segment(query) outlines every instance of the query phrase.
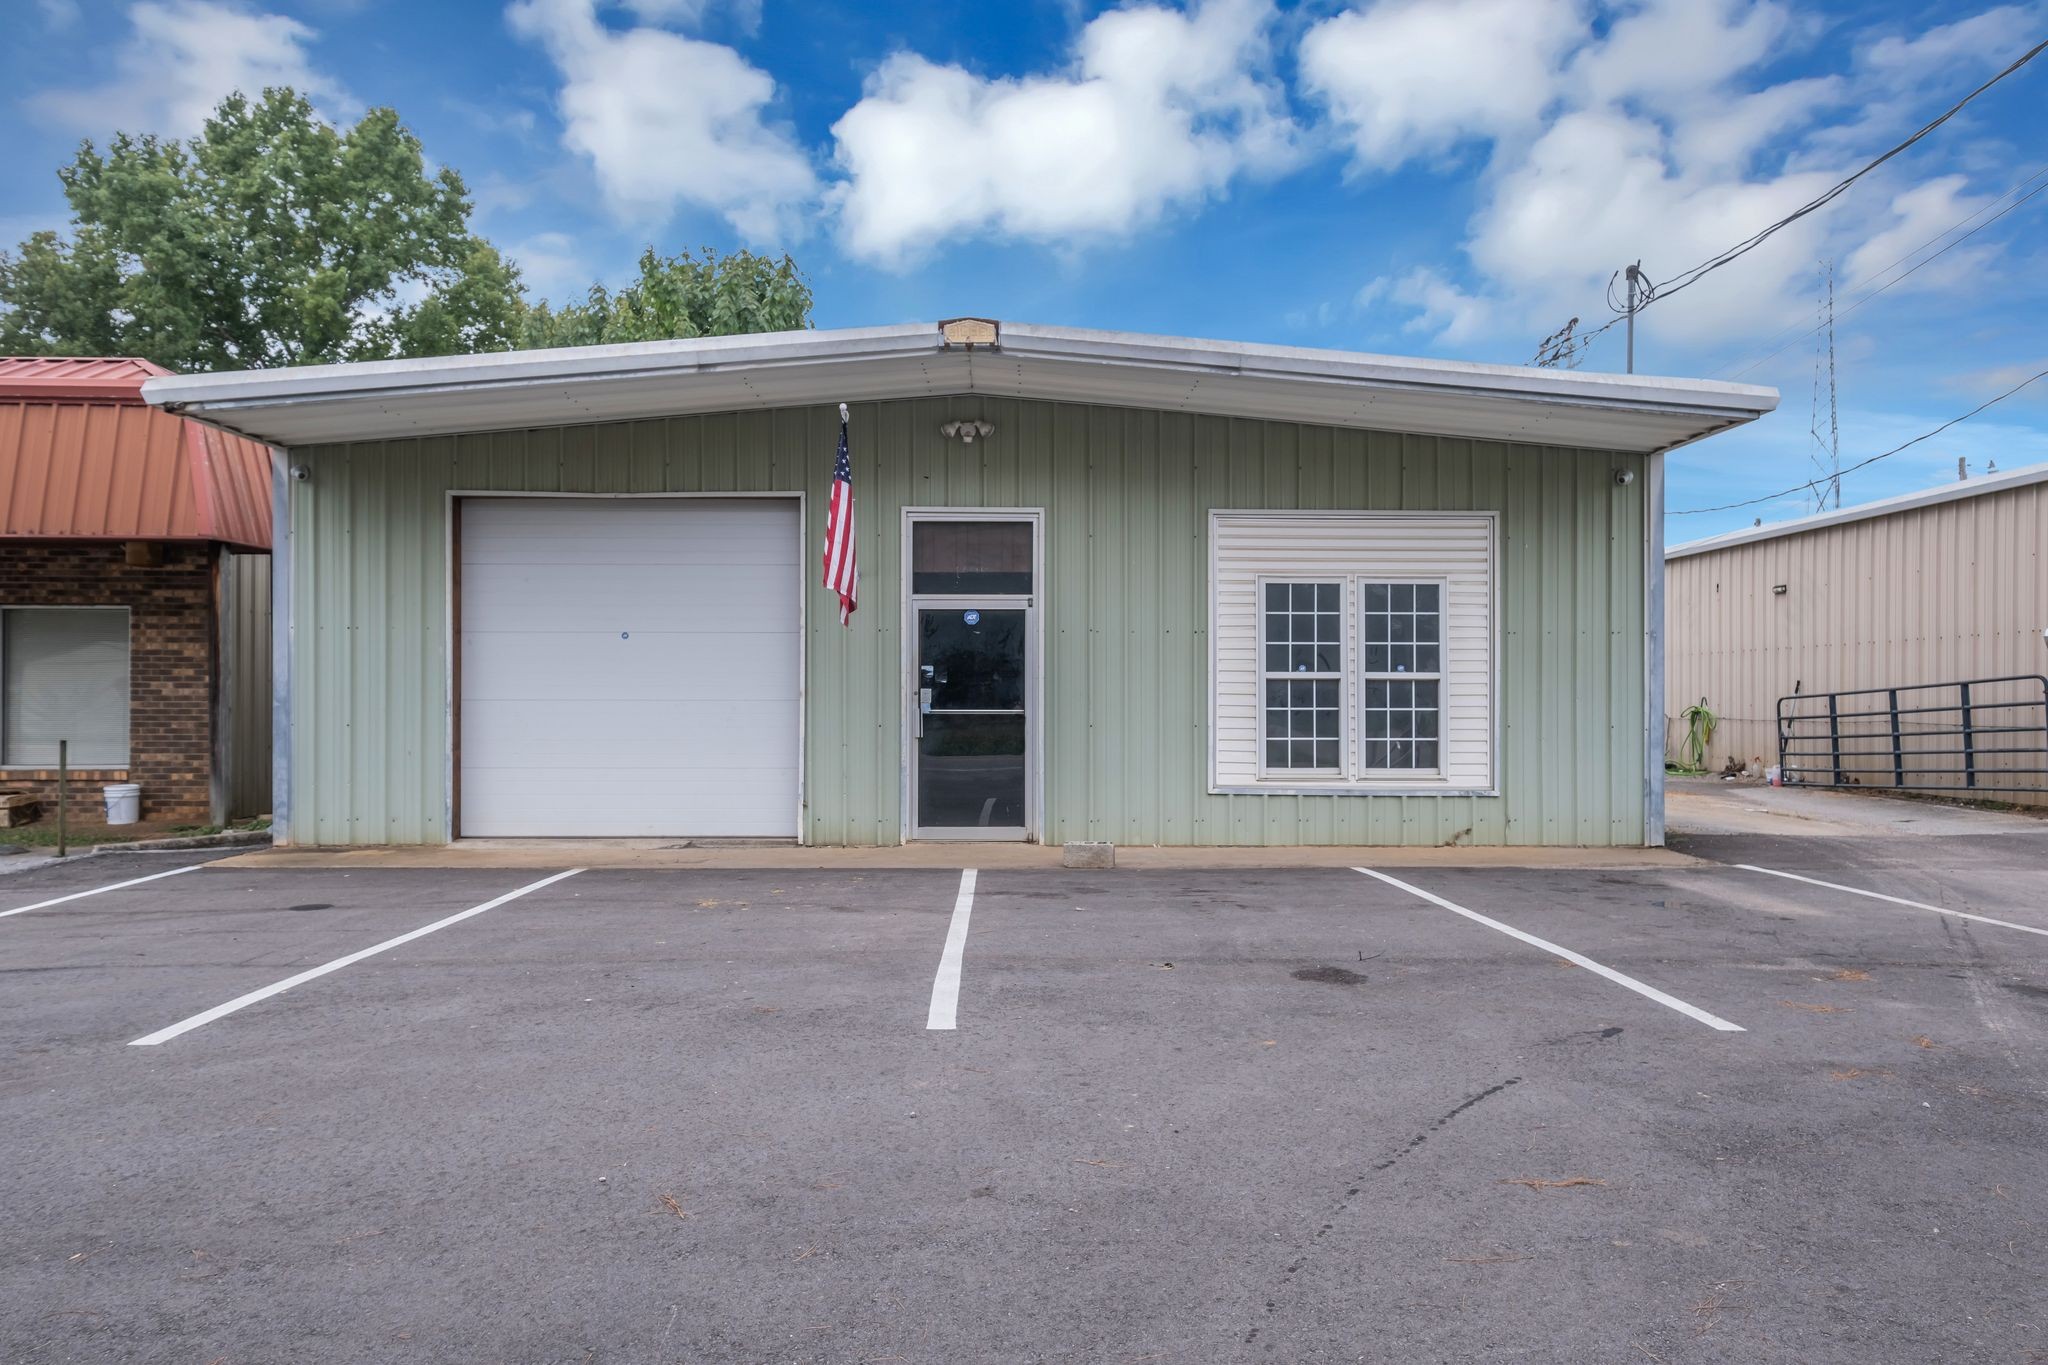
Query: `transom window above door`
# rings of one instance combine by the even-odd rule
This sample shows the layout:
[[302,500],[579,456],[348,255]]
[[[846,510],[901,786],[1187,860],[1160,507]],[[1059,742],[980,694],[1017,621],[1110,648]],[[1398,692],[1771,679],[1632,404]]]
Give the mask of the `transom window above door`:
[[1033,523],[1020,520],[985,521],[922,519],[912,522],[912,593],[919,595],[963,596],[1028,595],[1033,591]]

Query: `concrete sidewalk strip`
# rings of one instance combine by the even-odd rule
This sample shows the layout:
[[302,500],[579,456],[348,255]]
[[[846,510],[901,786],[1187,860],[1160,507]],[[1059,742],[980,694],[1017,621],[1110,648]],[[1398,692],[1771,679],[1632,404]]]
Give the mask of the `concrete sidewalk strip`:
[[1749,864],[1735,864],[1742,870],[1750,871],[1860,896],[1904,907],[1919,909],[1966,920],[2048,937],[2048,930],[1872,891],[1802,875]]
[[576,867],[533,882],[478,905],[233,999],[138,1039],[131,1040],[130,1046],[155,1046],[300,985],[478,915],[578,874],[586,869]]
[[1744,1033],[1744,1028],[1576,952],[1437,896],[1409,883],[1365,867],[1358,867],[1354,870],[1511,937],[1542,949],[1719,1031]]
[[207,864],[198,863],[109,884],[52,898],[0,912],[2,918],[51,907],[73,901],[197,870]]
[[[731,845],[679,843],[672,839],[595,838],[591,839],[462,839],[450,844],[330,848],[272,847],[223,859],[216,865],[234,869],[544,870],[571,862],[595,870],[791,871],[798,870],[879,872],[901,870],[1060,871],[1063,856],[1061,844],[936,842],[870,847],[825,847],[753,842]],[[1117,872],[1349,869],[1366,860],[1389,867],[1590,869],[1652,871],[1700,867],[1703,861],[1668,848],[1280,846],[1119,846],[1115,855]]]

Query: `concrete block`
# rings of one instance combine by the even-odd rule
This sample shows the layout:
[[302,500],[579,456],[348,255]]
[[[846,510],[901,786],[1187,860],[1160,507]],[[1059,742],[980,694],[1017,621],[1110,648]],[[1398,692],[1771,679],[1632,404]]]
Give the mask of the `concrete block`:
[[1107,842],[1068,842],[1063,845],[1062,863],[1064,867],[1086,869],[1110,869],[1115,867],[1115,844]]

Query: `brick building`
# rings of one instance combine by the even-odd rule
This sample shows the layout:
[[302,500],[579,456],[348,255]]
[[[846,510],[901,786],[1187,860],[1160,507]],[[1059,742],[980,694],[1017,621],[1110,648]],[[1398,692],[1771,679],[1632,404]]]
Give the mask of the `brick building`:
[[138,359],[0,358],[0,790],[54,797],[59,740],[68,741],[75,810],[94,819],[102,783],[139,783],[144,820],[215,821],[268,810],[270,473],[267,447],[168,415],[141,402],[141,383],[164,370]]

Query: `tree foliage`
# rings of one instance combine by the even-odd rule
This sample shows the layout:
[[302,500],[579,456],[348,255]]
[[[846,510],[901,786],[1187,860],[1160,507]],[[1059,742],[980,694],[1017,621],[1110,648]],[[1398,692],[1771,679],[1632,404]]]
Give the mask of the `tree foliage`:
[[787,255],[774,259],[743,250],[722,257],[709,250],[663,257],[650,248],[640,256],[638,279],[615,292],[594,284],[584,302],[555,309],[543,302],[528,311],[520,343],[524,347],[559,347],[801,329],[809,326],[813,294],[802,273]]
[[136,354],[177,370],[248,368],[506,348],[516,339],[522,312],[517,270],[467,227],[471,207],[460,175],[447,168],[429,174],[419,142],[390,109],[375,109],[346,130],[321,122],[303,96],[275,88],[254,102],[238,94],[226,98],[191,142],[118,133],[103,153],[88,142],[59,174],[74,216],[70,239],[39,232],[0,265],[0,347],[16,351]]
[[470,229],[471,204],[463,180],[452,168],[429,171],[420,143],[390,109],[373,109],[350,128],[331,127],[290,89],[270,89],[259,100],[230,95],[190,142],[121,132],[101,151],[88,141],[60,175],[73,215],[68,235],[40,231],[0,258],[0,353],[138,355],[177,371],[255,368],[808,327],[812,293],[794,263],[745,253],[641,257],[639,279],[615,294],[594,286],[584,302],[556,309],[528,304],[517,267]]

